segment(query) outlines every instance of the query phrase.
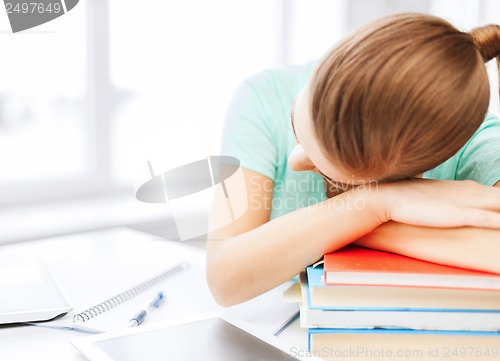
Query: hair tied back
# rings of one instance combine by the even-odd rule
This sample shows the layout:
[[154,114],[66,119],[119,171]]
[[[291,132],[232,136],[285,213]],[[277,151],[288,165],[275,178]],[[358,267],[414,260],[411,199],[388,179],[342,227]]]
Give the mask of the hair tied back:
[[470,36],[472,37],[473,41],[485,62],[491,60],[496,57],[500,56],[500,25],[487,25],[480,27],[476,28],[469,32]]

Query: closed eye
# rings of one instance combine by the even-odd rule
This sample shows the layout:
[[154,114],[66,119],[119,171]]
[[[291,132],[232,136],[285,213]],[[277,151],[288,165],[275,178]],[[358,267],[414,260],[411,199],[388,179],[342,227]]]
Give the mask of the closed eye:
[[338,189],[346,190],[350,190],[355,188],[357,186],[353,184],[348,184],[336,181],[326,175],[318,169],[319,174],[332,186]]

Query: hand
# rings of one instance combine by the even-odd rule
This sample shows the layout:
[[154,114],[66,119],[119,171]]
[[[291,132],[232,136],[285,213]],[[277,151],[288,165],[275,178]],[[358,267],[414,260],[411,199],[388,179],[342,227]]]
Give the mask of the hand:
[[472,181],[452,181],[415,179],[407,181],[383,184],[379,186],[378,192],[383,205],[380,217],[383,222],[392,220],[397,222],[420,226],[448,228],[468,226],[484,228],[493,228],[500,229],[500,188],[484,186]]

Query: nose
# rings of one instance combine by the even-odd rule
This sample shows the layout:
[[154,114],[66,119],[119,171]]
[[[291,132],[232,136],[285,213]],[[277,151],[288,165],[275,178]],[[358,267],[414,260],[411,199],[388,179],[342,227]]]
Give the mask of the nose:
[[309,171],[315,169],[315,165],[311,160],[300,144],[297,144],[293,149],[288,158],[288,165],[292,170],[299,171]]

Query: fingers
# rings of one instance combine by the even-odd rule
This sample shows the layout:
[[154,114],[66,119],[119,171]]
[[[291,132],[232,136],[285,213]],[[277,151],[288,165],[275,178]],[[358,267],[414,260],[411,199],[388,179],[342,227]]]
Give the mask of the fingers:
[[473,191],[467,195],[468,201],[471,206],[478,208],[500,212],[500,188],[496,187],[490,187],[486,186],[473,182],[470,183],[467,181],[468,184],[472,184]]
[[464,225],[469,226],[481,228],[500,229],[500,212],[493,211],[485,209],[473,209],[463,213],[462,217]]
[[397,222],[415,225],[445,228],[470,226],[480,228],[500,229],[500,188],[484,186],[472,181],[415,180],[389,184],[380,188],[384,193],[382,197],[383,201],[382,214],[385,220],[393,220]]

